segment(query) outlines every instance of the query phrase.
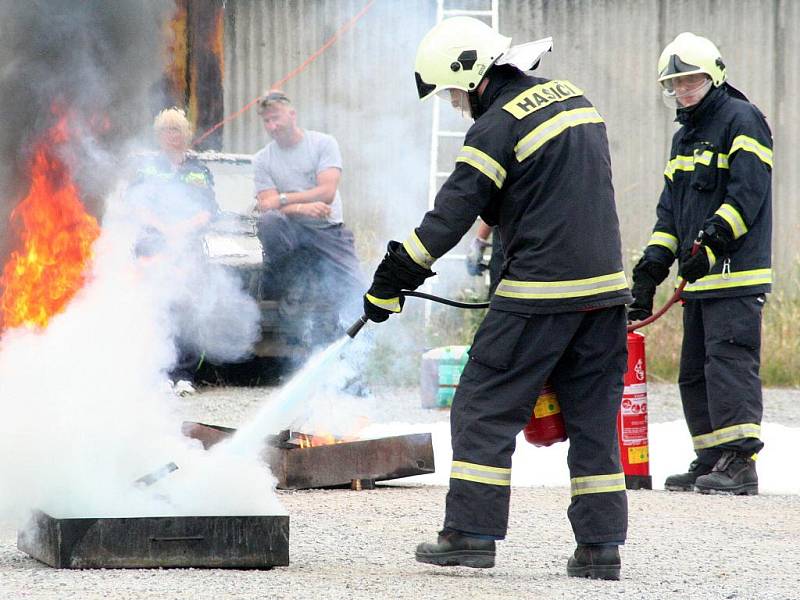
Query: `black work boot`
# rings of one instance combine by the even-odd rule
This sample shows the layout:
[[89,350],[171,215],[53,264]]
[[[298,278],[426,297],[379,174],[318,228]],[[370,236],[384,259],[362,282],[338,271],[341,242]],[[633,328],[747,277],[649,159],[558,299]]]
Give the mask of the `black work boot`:
[[695,459],[690,465],[688,472],[668,476],[664,484],[665,491],[683,491],[690,492],[694,490],[694,484],[698,477],[705,475],[711,472],[712,466],[702,463]]
[[415,555],[416,561],[441,566],[463,566],[475,568],[492,568],[495,563],[495,540],[486,540],[468,536],[453,530],[444,529],[439,533],[437,543],[422,543],[417,546]]
[[618,546],[583,545],[579,543],[573,555],[569,558],[567,566],[567,576],[609,580],[620,580],[621,561]]
[[732,451],[726,451],[717,462],[710,473],[697,478],[695,485],[696,491],[706,494],[757,495],[758,491],[758,479],[754,459],[748,455]]

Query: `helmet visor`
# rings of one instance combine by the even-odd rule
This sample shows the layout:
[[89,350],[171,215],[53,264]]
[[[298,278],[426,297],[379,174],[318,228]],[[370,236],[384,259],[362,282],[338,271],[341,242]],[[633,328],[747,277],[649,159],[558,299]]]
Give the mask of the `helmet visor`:
[[465,119],[469,121],[472,120],[472,112],[468,93],[462,90],[454,88],[448,88],[450,89],[439,90],[436,94],[441,100],[449,104]]
[[665,80],[661,82],[663,89],[663,99],[666,106],[671,109],[688,108],[696,105],[703,99],[710,89],[712,84],[711,79],[706,75],[702,73],[698,73],[684,76],[679,76]]

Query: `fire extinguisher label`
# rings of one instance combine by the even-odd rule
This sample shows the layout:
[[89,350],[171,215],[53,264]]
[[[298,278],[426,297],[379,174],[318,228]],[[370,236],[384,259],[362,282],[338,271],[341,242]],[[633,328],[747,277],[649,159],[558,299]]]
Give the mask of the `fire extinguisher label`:
[[647,445],[642,446],[636,446],[628,448],[628,464],[638,464],[645,463],[649,462],[649,449]]
[[621,430],[620,432],[622,441],[625,446],[646,446],[648,442],[647,413],[647,400],[646,389],[639,393],[631,393],[630,388],[641,386],[626,386],[624,392],[620,413],[621,417]]
[[560,407],[556,399],[555,393],[551,392],[543,392],[537,399],[535,404],[533,413],[536,418],[543,418],[560,412]]

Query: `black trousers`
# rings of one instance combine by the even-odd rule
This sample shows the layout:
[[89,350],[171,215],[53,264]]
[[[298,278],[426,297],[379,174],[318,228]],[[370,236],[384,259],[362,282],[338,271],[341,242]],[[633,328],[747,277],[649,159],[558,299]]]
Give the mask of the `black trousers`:
[[[287,217],[275,209],[262,214],[258,223],[258,236],[262,245],[264,264],[271,284],[280,289],[295,282],[298,277],[315,277],[317,286],[324,290],[325,300],[333,303],[345,311],[350,323],[361,314],[361,296],[367,287],[364,280],[355,250],[354,237],[351,231],[342,225],[320,228],[311,227]],[[302,265],[293,259],[304,256]],[[297,272],[300,266],[305,272]]]
[[516,436],[529,421],[534,404],[546,380],[550,381],[560,404],[570,445],[567,459],[571,477],[572,499],[567,513],[578,543],[592,544],[624,541],[627,529],[627,499],[620,461],[616,422],[623,391],[623,379],[627,361],[625,308],[618,306],[595,311],[539,315],[526,315],[490,310],[476,334],[451,410],[451,430],[454,462],[446,505],[445,527],[467,532],[503,537],[507,530],[510,493],[510,471]]
[[679,384],[684,413],[699,462],[712,466],[724,450],[729,449],[747,453],[756,453],[764,446],[759,437],[762,414],[762,393],[760,376],[761,320],[765,296],[760,294],[740,297],[691,300],[685,301],[683,318],[684,330],[680,365]]

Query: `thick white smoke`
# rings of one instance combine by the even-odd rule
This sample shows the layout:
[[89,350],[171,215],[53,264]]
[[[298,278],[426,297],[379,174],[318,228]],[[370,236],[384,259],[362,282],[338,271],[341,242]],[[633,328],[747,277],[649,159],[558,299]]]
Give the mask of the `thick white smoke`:
[[[165,248],[159,260],[143,261],[131,253],[140,230],[134,221],[121,218],[115,201],[94,249],[96,256],[89,281],[63,313],[54,317],[45,331],[9,330],[0,340],[0,512],[23,519],[28,509],[38,508],[59,517],[104,516],[230,514],[275,514],[281,511],[272,491],[274,481],[255,455],[239,457],[203,451],[198,442],[183,437],[166,374],[176,360],[175,336],[179,328],[174,319],[176,306],[189,306],[192,318],[180,326],[200,344],[213,338],[217,355],[232,357],[246,351],[252,341],[257,311],[232,278]],[[149,488],[135,488],[133,481],[171,461],[180,468]],[[237,311],[238,325],[230,329],[230,318],[218,318],[225,308]],[[203,296],[196,302],[191,301],[198,288]],[[212,328],[212,335],[201,333],[205,324]]]

